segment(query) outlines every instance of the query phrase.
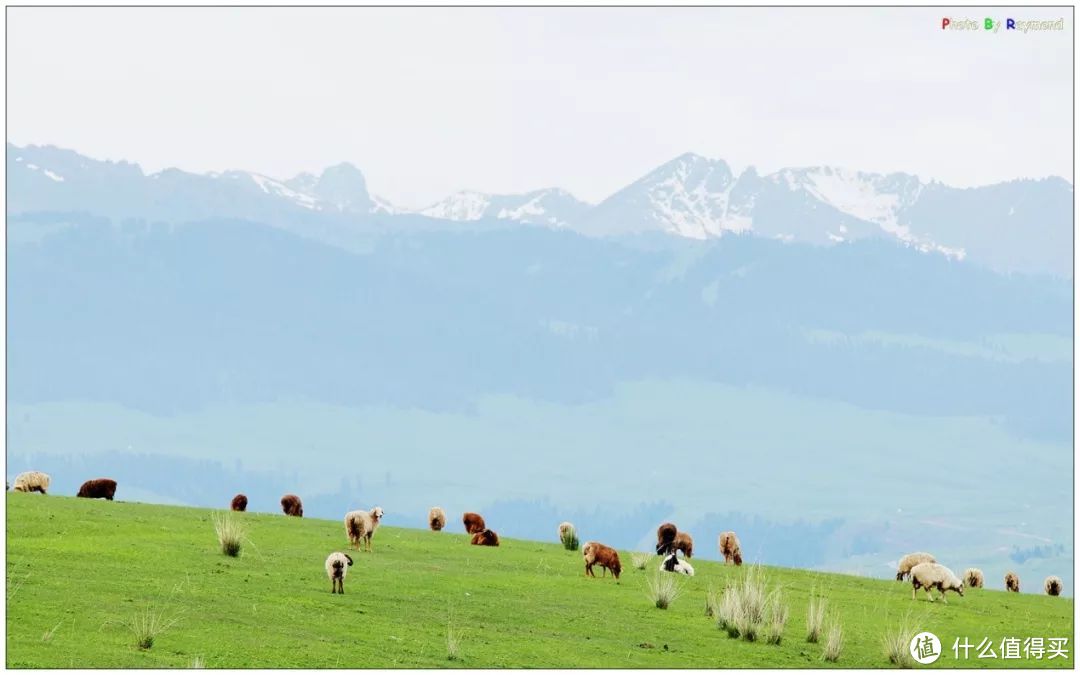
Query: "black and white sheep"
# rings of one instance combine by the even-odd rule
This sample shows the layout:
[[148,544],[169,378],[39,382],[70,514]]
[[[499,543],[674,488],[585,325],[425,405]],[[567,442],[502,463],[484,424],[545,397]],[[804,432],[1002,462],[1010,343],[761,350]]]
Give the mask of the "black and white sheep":
[[341,552],[333,552],[327,558],[325,562],[325,568],[328,576],[332,583],[332,593],[339,593],[344,594],[343,586],[343,582],[347,572],[347,567],[352,566],[353,562],[350,556]]
[[686,560],[678,558],[678,551],[672,551],[664,560],[661,565],[661,569],[670,572],[678,573],[690,576],[694,576],[694,569]]

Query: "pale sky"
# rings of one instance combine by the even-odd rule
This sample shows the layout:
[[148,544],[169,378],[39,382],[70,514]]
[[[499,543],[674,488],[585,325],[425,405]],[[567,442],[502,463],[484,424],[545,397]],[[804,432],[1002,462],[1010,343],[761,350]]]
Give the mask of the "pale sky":
[[[372,192],[402,206],[421,207],[462,188],[505,194],[558,185],[594,203],[680,153],[691,151],[764,173],[787,166],[830,165],[880,172],[904,171],[963,187],[1025,177],[1072,176],[1072,9],[710,8],[332,8],[8,8],[8,141],[60,145],[96,158],[139,162],[148,173],[172,166],[197,172],[243,169],[283,178],[347,160],[363,170]],[[942,31],[941,18],[1065,18],[1064,32]]]

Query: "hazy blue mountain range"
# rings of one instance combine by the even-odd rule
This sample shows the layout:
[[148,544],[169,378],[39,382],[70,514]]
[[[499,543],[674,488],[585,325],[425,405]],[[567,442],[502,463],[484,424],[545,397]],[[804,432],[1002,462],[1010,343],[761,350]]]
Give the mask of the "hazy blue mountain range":
[[829,245],[872,237],[898,241],[919,251],[986,266],[999,271],[1072,276],[1072,185],[1064,179],[1021,180],[970,189],[958,189],[903,173],[884,175],[826,167],[792,168],[761,176],[751,167],[736,177],[723,160],[712,160],[690,153],[679,156],[592,207],[562,189],[550,188],[517,195],[494,195],[465,190],[411,213],[368,193],[363,173],[348,163],[330,167],[320,175],[304,174],[281,180],[242,170],[202,175],[171,169],[146,176],[136,164],[97,161],[51,146],[8,146],[9,213],[48,211],[82,211],[114,218],[141,218],[154,221],[183,222],[213,217],[231,217],[271,224],[337,244],[353,244],[360,231],[448,227],[448,222],[484,227],[512,224],[529,224],[571,229],[592,236],[620,236],[656,232],[702,240],[734,233],[749,233],[783,241]]
[[[349,166],[262,186],[251,174],[203,176],[167,171],[147,177],[134,165],[93,162],[65,150],[9,147],[8,280],[8,471],[49,470],[63,494],[91,476],[115,475],[129,491],[125,498],[223,506],[237,490],[250,494],[255,510],[273,511],[283,490],[301,493],[310,514],[337,518],[344,509],[382,505],[393,522],[420,526],[427,507],[437,503],[452,513],[480,508],[501,534],[551,538],[559,520],[575,519],[586,537],[645,547],[657,523],[670,518],[695,535],[701,555],[714,557],[718,529],[736,528],[755,560],[884,575],[902,553],[925,547],[956,566],[1069,577],[1072,543],[1072,286],[1062,275],[1009,273],[903,239],[838,209],[809,209],[808,177],[734,177],[720,164],[683,156],[684,184],[730,194],[722,214],[752,212],[753,228],[721,228],[722,237],[671,236],[632,219],[645,191],[632,186],[563,223],[542,223],[542,211],[562,193],[537,193],[528,223],[498,215],[511,204],[492,201],[471,221],[399,213],[367,193],[361,173]],[[899,209],[931,223],[932,197],[959,209],[997,209],[1028,190],[1054,190],[1055,181],[1008,183],[968,200],[897,177],[877,186],[914,195]],[[766,207],[773,190],[794,200]],[[1071,242],[1069,219],[1052,236]],[[821,228],[846,240],[820,241]],[[601,232],[600,221],[626,225]]]

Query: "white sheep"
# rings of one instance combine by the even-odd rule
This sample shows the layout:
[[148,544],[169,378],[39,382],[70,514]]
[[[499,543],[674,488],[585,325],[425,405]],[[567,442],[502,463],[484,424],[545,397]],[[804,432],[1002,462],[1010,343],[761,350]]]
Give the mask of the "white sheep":
[[913,567],[919,564],[926,562],[934,563],[936,560],[934,556],[928,553],[921,552],[907,554],[899,560],[896,576],[896,581],[902,581],[909,575]]
[[937,588],[941,595],[942,600],[948,605],[945,592],[951,590],[963,597],[963,582],[948,568],[937,563],[925,562],[914,566],[910,571],[911,578],[913,586],[912,599],[916,598],[916,592],[920,587],[926,590],[931,602],[935,601],[930,589]]
[[14,491],[25,492],[40,492],[43,494],[47,494],[51,479],[49,475],[39,471],[29,471],[20,474],[15,478]]
[[678,558],[678,551],[672,551],[664,560],[661,565],[661,569],[671,572],[684,574],[688,576],[694,576],[694,568],[685,560]]
[[347,572],[347,567],[354,565],[351,557],[344,553],[340,552],[333,552],[327,558],[325,562],[325,568],[328,576],[332,583],[332,593],[339,593],[344,594],[343,587],[343,582]]
[[360,550],[361,540],[365,542],[365,550],[370,552],[372,548],[371,540],[375,531],[379,527],[379,522],[383,516],[383,510],[377,506],[370,511],[357,510],[347,513],[344,518],[346,532],[351,544],[356,550]]

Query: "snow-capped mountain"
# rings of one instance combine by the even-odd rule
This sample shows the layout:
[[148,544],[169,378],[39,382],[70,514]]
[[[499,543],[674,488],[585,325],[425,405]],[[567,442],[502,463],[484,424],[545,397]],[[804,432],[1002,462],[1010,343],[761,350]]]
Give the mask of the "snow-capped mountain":
[[421,210],[402,209],[369,193],[363,173],[350,163],[329,167],[320,174],[302,173],[285,181],[246,171],[199,174],[170,169],[146,176],[137,164],[93,160],[72,151],[51,147],[7,145],[8,213],[43,211],[80,211],[113,218],[135,218],[179,222],[225,216],[326,235],[328,222],[340,230],[371,223],[384,227],[445,227],[452,221],[467,227],[488,227],[498,222],[568,229],[593,237],[659,233],[701,240],[739,234],[826,246],[867,238],[893,239],[920,251],[983,264],[997,270],[1072,275],[1072,185],[1064,179],[1021,180],[962,190],[901,173],[884,175],[829,167],[789,168],[762,176],[751,167],[736,176],[724,161],[687,153],[663,164],[596,205],[590,205],[557,187],[509,196],[463,190]]
[[417,212],[428,217],[459,221],[473,221],[489,218],[508,220],[521,223],[557,227],[572,227],[591,207],[560,188],[549,188],[518,195],[493,195],[470,191],[460,191]]

